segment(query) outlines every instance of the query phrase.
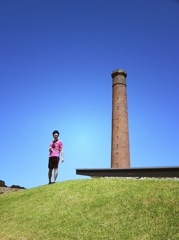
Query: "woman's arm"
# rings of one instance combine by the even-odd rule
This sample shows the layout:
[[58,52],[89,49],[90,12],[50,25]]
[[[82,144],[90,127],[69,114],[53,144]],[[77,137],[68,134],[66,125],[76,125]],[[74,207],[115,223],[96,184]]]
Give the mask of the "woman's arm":
[[64,151],[62,147],[60,154],[61,152],[61,161],[63,164],[64,160]]

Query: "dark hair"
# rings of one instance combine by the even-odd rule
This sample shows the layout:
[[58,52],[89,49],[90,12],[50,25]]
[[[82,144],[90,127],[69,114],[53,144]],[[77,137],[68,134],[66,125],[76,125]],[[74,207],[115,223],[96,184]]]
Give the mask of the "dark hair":
[[54,137],[54,134],[58,134],[59,136],[59,134],[58,130],[54,130],[52,134],[53,134]]

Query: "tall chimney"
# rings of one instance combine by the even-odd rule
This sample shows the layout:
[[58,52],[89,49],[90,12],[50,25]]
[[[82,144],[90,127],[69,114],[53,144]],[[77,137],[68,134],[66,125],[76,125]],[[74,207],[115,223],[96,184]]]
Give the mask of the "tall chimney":
[[113,71],[111,75],[112,77],[112,136],[111,157],[111,168],[129,168],[130,166],[130,160],[129,143],[128,122],[127,98],[126,89],[126,81],[127,73],[122,69],[118,69]]

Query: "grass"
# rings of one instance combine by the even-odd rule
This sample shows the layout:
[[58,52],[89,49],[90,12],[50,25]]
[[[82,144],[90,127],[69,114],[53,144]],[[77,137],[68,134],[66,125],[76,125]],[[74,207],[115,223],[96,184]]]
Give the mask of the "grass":
[[179,239],[179,181],[175,180],[143,179],[109,178],[99,178],[95,179],[86,179],[65,181],[50,185],[46,185],[38,187],[0,195],[0,240],[41,240],[79,240],[83,239],[88,240],[97,240],[99,239],[114,240],[172,240]]

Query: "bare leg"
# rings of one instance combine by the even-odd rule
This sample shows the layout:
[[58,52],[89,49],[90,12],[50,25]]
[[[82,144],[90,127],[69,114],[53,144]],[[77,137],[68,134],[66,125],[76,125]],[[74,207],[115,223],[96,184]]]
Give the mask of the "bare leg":
[[52,169],[49,169],[48,175],[49,181],[49,183],[51,183],[52,171]]
[[55,169],[54,170],[54,181],[55,183],[58,175],[58,168],[57,168]]

